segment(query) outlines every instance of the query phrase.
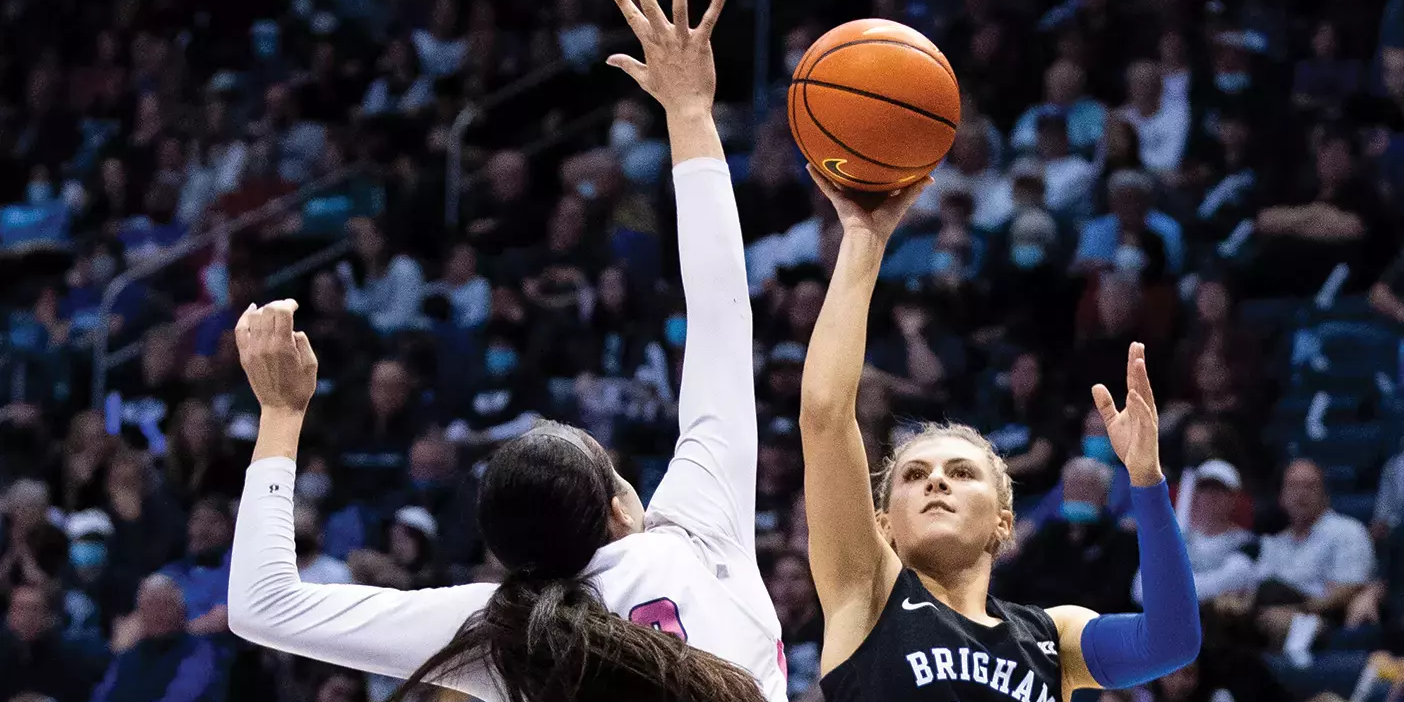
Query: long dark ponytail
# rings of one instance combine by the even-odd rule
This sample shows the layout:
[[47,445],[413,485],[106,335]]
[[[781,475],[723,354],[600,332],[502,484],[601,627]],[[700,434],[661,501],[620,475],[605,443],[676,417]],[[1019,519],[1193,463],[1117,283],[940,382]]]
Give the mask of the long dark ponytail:
[[579,575],[599,548],[608,543],[612,497],[619,492],[607,455],[581,431],[561,425],[549,424],[502,446],[490,459],[479,494],[479,522],[486,545],[502,562],[510,574],[481,611],[468,619],[451,641],[413,673],[389,702],[401,702],[410,688],[421,683],[450,682],[469,665],[484,664],[495,671],[509,702],[599,702],[619,700],[634,702],[764,702],[756,681],[749,673],[715,656],[689,646],[673,635],[626,621],[610,612],[591,585]]

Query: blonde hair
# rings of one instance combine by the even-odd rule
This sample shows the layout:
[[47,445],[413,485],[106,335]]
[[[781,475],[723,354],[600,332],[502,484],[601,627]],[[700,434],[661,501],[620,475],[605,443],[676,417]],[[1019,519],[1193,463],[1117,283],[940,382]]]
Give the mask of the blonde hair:
[[[878,512],[886,512],[889,508],[895,473],[899,457],[916,444],[933,439],[950,438],[964,441],[981,450],[993,471],[997,497],[1000,509],[1013,511],[1013,484],[1005,462],[988,439],[971,426],[952,422],[938,423],[923,423],[916,434],[898,444],[886,457],[874,476],[874,503]],[[999,551],[1003,551],[1013,544],[1013,532],[1011,528],[1011,537],[1000,542]]]

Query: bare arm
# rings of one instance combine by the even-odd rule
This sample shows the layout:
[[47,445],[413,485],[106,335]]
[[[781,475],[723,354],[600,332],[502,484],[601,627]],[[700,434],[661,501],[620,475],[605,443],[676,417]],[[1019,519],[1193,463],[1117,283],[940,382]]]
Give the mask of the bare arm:
[[893,229],[922,188],[914,187],[867,210],[810,170],[819,186],[836,205],[845,230],[833,278],[813,333],[803,372],[800,421],[805,463],[806,517],[810,526],[809,553],[816,587],[827,621],[821,672],[826,672],[847,659],[868,634],[902,565],[880,535],[875,522],[867,459],[856,416],[856,398],[863,369],[869,305],[886,244]]
[[1384,282],[1376,282],[1369,291],[1369,302],[1374,309],[1381,314],[1396,322],[1404,323],[1404,301],[1400,300]]

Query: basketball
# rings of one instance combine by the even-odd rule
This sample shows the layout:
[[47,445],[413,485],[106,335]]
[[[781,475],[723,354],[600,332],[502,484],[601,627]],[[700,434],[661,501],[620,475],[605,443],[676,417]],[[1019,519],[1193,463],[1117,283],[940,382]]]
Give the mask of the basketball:
[[950,149],[960,117],[960,96],[957,80],[946,57],[933,43],[917,31],[898,23],[875,18],[846,23],[826,33],[808,50],[796,70],[788,92],[789,123],[793,135],[806,159],[836,184],[857,190],[877,192],[899,189],[930,173]]

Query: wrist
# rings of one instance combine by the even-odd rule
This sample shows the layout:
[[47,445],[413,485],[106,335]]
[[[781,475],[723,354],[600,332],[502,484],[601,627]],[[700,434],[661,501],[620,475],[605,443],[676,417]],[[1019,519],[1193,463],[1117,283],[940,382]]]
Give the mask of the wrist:
[[255,462],[267,458],[281,457],[296,461],[296,453],[301,430],[305,417],[305,411],[288,408],[261,408],[259,428],[251,462]]
[[701,120],[711,121],[713,117],[712,100],[691,99],[686,101],[681,101],[665,107],[666,116],[669,121],[676,120],[680,122],[693,122]]
[[1145,488],[1154,487],[1165,482],[1165,476],[1158,465],[1153,468],[1144,470],[1133,471],[1129,471],[1131,483],[1134,487]]

